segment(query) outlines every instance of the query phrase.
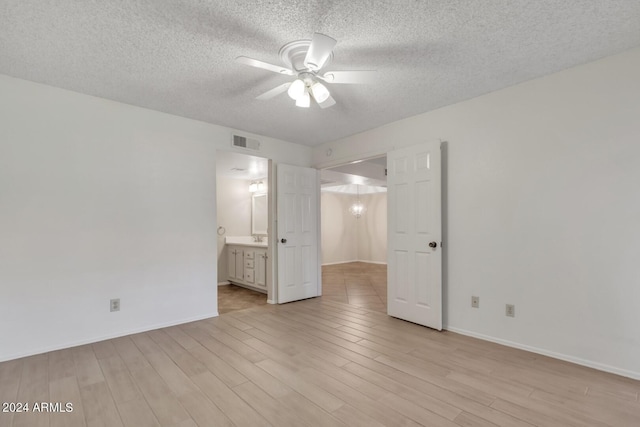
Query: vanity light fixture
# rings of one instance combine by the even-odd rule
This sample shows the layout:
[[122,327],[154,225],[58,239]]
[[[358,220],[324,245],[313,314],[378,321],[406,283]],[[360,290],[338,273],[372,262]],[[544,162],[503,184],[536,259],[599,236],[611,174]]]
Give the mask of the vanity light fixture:
[[250,185],[249,186],[249,192],[252,193],[261,192],[265,192],[266,190],[266,184],[261,180],[259,181],[251,181]]

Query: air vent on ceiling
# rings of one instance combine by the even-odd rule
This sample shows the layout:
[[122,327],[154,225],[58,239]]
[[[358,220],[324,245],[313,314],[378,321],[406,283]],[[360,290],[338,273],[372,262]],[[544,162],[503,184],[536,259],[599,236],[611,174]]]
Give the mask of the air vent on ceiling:
[[243,136],[237,135],[232,135],[232,146],[256,151],[260,151],[260,143],[258,140],[247,138]]

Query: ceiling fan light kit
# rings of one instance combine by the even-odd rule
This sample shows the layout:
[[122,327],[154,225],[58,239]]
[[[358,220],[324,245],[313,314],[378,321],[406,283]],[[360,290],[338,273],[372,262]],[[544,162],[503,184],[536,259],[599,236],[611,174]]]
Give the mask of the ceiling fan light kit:
[[297,101],[297,100],[303,96],[306,90],[306,87],[304,82],[300,79],[296,79],[295,81],[291,83],[288,90],[288,94],[292,99]]
[[315,100],[319,103],[321,103],[325,101],[330,96],[330,92],[328,90],[325,86],[318,82],[316,82],[310,88],[313,96]]
[[299,107],[305,108],[309,108],[310,106],[310,95],[305,89],[305,91],[302,96],[299,97],[296,101],[295,105]]
[[286,44],[279,50],[279,56],[285,67],[278,66],[251,58],[241,56],[235,59],[240,63],[284,75],[297,76],[293,82],[282,84],[260,95],[255,99],[264,100],[270,99],[286,91],[291,99],[296,101],[295,105],[304,108],[309,108],[312,97],[321,108],[327,108],[336,104],[327,87],[317,80],[321,80],[327,83],[354,84],[371,83],[376,71],[334,71],[321,74],[321,70],[330,64],[333,57],[333,49],[337,43],[335,39],[320,33],[314,33],[312,40],[297,40]]

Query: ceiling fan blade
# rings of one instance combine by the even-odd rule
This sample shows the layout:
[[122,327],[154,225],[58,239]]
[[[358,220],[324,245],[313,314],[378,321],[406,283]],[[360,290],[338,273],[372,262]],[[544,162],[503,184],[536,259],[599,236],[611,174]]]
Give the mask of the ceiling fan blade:
[[374,83],[376,75],[376,71],[368,70],[364,71],[333,71],[325,73],[322,77],[325,81],[329,83],[348,84],[370,84]]
[[336,104],[336,102],[332,97],[330,94],[329,97],[323,102],[318,104],[320,107],[324,109],[332,106]]
[[285,67],[279,66],[261,61],[251,58],[243,56],[236,57],[237,62],[254,67],[263,69],[274,72],[279,74],[290,75],[294,75],[293,71]]
[[287,82],[272,89],[256,97],[256,99],[263,100],[267,100],[272,98],[284,92],[288,89],[291,84],[291,82]]
[[320,33],[314,33],[312,40],[304,60],[304,65],[310,69],[316,71],[322,68],[322,67],[330,56],[334,47],[337,42],[335,39]]

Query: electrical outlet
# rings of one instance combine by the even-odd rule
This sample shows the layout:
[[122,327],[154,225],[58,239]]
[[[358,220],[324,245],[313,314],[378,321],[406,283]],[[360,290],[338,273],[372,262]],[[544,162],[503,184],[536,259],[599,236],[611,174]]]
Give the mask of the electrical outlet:
[[472,296],[471,299],[471,307],[474,308],[479,308],[479,297],[477,296]]
[[515,317],[515,305],[511,304],[506,304],[505,309],[505,315],[509,317]]
[[120,299],[118,298],[116,299],[111,299],[110,302],[110,312],[113,312],[120,311]]

